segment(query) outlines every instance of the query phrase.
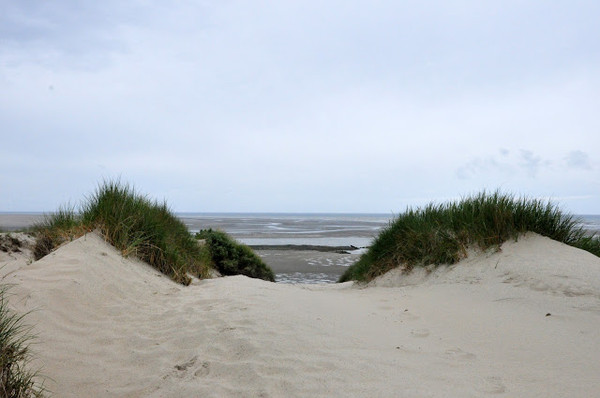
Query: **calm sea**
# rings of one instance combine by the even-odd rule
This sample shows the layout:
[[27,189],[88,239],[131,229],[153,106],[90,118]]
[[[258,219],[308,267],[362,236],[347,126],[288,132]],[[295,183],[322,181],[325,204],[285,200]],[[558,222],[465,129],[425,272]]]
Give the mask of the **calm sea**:
[[210,228],[223,230],[242,242],[249,245],[311,245],[334,246],[350,246],[363,247],[368,246],[381,229],[387,226],[393,215],[381,214],[280,214],[228,214],[179,213],[178,215],[192,232]]
[[600,215],[581,215],[577,217],[581,219],[581,224],[583,228],[591,232],[592,233],[600,234]]

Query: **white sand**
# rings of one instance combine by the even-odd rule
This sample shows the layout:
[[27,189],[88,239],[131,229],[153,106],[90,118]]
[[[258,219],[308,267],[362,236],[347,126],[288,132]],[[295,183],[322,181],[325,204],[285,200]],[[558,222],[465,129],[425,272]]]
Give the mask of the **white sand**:
[[[51,378],[46,385],[60,397],[479,397],[491,395],[510,397],[600,397],[600,259],[585,252],[533,235],[504,245],[500,253],[477,256],[455,267],[437,270],[433,274],[415,273],[406,279],[390,273],[366,289],[350,285],[320,286],[280,285],[242,277],[197,281],[188,287],[179,286],[146,265],[122,257],[98,236],[91,233],[33,264],[22,264],[4,280],[15,284],[10,302],[19,311],[34,311],[26,319],[35,325],[39,339],[33,347],[44,374]],[[401,287],[377,287],[386,284]]]

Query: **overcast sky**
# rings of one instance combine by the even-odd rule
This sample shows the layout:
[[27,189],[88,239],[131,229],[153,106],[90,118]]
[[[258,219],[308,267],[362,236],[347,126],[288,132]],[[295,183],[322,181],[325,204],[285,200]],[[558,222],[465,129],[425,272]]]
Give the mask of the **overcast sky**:
[[405,1],[367,0],[180,1],[122,0],[84,1],[0,0],[0,211],[50,211],[65,203],[77,204],[104,179],[120,178],[155,199],[166,199],[174,211],[226,212],[402,212],[406,207],[455,198],[485,189],[553,199],[569,212],[600,215],[600,4],[597,0]]

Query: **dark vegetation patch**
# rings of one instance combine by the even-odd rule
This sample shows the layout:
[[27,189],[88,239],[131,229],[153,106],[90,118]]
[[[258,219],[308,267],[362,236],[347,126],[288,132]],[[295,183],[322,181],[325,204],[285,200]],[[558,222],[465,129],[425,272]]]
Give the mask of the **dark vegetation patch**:
[[600,241],[597,236],[589,236],[583,228],[578,226],[580,221],[572,216],[564,213],[554,203],[524,197],[518,198],[513,195],[497,192],[490,194],[484,192],[458,201],[441,204],[431,203],[423,208],[409,209],[395,218],[377,237],[367,252],[341,276],[340,282],[352,280],[368,281],[392,269],[400,266],[408,271],[417,266],[448,264],[453,264],[466,257],[468,248],[477,248],[483,250],[499,246],[509,239],[515,239],[527,232],[533,232],[588,251],[600,257]]
[[203,239],[210,255],[211,261],[215,269],[219,271],[222,275],[242,275],[274,282],[275,280],[274,274],[270,268],[265,264],[259,256],[254,253],[250,247],[239,243],[224,232],[210,229],[206,230],[202,230],[196,234],[196,239]]

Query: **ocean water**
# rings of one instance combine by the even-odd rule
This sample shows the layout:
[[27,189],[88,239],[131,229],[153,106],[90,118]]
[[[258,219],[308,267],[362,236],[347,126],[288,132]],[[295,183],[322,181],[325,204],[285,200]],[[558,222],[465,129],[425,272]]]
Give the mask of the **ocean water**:
[[[182,213],[177,214],[192,232],[209,228],[223,230],[239,241],[251,246],[262,246],[255,251],[274,271],[278,283],[333,283],[337,281],[346,268],[356,262],[365,248],[369,246],[381,229],[388,225],[393,215],[379,214],[219,214]],[[324,251],[323,247],[342,247],[346,250]],[[294,248],[282,248],[283,245],[294,245]]]
[[577,217],[581,219],[581,226],[588,231],[592,233],[599,234],[600,234],[600,215],[581,215]]
[[177,214],[192,232],[210,228],[223,230],[242,242],[249,245],[283,245],[287,244],[298,245],[348,246],[367,247],[380,230],[388,224],[393,216],[384,214],[252,214],[230,214],[177,213]]

